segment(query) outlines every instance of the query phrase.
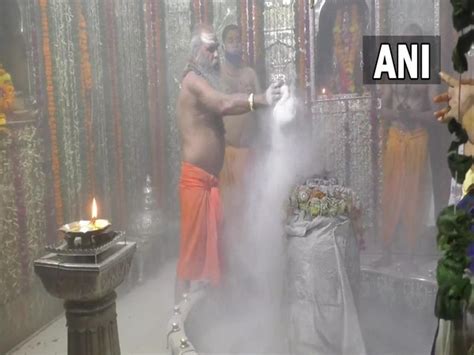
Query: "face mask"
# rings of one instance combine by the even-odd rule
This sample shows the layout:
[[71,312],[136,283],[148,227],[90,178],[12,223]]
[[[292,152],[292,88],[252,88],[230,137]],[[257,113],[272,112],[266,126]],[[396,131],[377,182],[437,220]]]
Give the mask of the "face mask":
[[242,62],[241,53],[231,53],[226,51],[224,52],[226,60],[231,64],[237,66],[239,66],[241,63]]

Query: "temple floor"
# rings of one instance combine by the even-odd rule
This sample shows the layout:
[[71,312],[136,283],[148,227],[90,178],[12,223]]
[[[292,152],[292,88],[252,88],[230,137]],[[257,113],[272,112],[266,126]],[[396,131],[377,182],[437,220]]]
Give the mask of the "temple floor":
[[[122,354],[168,354],[166,347],[166,327],[172,311],[174,286],[175,268],[176,262],[172,261],[164,265],[158,274],[147,282],[134,288],[131,292],[127,292],[126,285],[118,287],[117,291],[119,296],[117,302],[118,326]],[[11,351],[8,355],[62,355],[67,353],[67,341],[66,320],[64,315],[44,328],[18,347]]]
[[[416,271],[408,272],[402,258],[395,258],[392,265],[384,268],[374,269],[371,264],[381,256],[377,253],[366,252],[361,255],[361,266],[363,273],[360,298],[360,320],[368,354],[394,354],[415,355],[429,353],[436,326],[436,319],[433,314],[434,298],[436,287],[434,272],[437,258],[435,256],[418,258]],[[166,263],[157,275],[143,284],[136,287],[129,292],[126,285],[118,289],[119,298],[117,302],[118,324],[122,354],[168,354],[166,347],[167,323],[170,317],[173,304],[173,291],[175,272],[175,261]],[[67,344],[66,321],[62,316],[11,351],[8,355],[43,355],[66,354]],[[247,331],[254,332],[256,328],[235,318],[230,324],[221,324],[222,330],[242,325],[242,339],[250,339],[244,335]],[[214,329],[219,329],[219,325],[214,324]],[[216,340],[216,333],[211,336]],[[228,340],[222,336],[222,341]]]
[[379,252],[369,250],[361,255],[362,282],[360,296],[359,318],[368,354],[377,354],[391,355],[400,354],[413,355],[430,354],[437,325],[437,320],[434,315],[434,306],[437,288],[435,276],[438,256],[426,254],[416,256],[414,262],[408,262],[406,255],[394,254],[391,265],[383,267],[373,267],[382,256]]

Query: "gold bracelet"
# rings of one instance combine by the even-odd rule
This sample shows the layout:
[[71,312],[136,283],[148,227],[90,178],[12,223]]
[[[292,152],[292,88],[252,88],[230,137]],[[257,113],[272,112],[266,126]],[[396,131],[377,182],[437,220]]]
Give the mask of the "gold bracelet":
[[252,92],[249,96],[248,100],[250,109],[250,111],[254,111],[254,95]]

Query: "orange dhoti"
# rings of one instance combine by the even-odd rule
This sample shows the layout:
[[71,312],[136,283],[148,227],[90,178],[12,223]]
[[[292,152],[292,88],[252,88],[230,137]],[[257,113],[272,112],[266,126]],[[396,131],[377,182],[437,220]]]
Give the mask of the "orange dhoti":
[[220,197],[217,178],[205,171],[191,164],[184,162],[182,166],[180,185],[181,219],[181,234],[179,259],[177,269],[177,277],[181,280],[202,280],[209,281],[215,285],[219,283],[221,275],[219,236],[220,228],[222,218]]
[[427,131],[421,128],[411,131],[404,131],[395,127],[390,127],[383,158],[383,165],[382,220],[382,236],[385,247],[390,247],[393,243],[397,228],[400,227],[409,248],[412,252],[416,246],[417,238],[421,231],[424,216],[426,216],[426,180],[428,136]]

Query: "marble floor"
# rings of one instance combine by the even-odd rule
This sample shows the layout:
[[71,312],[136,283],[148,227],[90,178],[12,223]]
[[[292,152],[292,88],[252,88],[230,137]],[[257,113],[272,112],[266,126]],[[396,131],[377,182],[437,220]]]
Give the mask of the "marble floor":
[[[121,286],[118,290],[119,297],[117,303],[118,323],[122,354],[126,355],[139,354],[169,354],[166,348],[167,323],[171,315],[173,304],[173,291],[175,271],[175,261],[166,263],[157,275],[130,291],[126,286]],[[67,343],[66,322],[64,315],[39,331],[31,337],[11,351],[8,355],[54,355],[67,353]],[[434,273],[436,266],[436,256],[426,256],[417,258],[415,267],[404,262],[403,257],[395,257],[392,264],[384,268],[377,268],[377,271],[399,277],[419,278],[434,283]],[[361,256],[361,268],[370,270],[375,262],[380,258],[381,254],[376,252],[366,251]],[[377,319],[373,319],[374,314],[368,318],[364,314],[361,321],[367,324],[378,324]],[[383,348],[375,344],[370,353],[376,354],[377,350]],[[404,322],[392,319],[391,323]],[[369,333],[375,332],[372,328]]]
[[375,251],[365,251],[367,252],[362,252],[360,260],[362,270],[371,270],[387,274],[397,277],[420,279],[422,279],[436,284],[436,269],[439,256],[435,254],[422,254],[414,256],[414,261],[410,261],[404,254],[394,254],[391,265],[383,266],[377,265],[378,261],[382,258],[382,253]]
[[[129,293],[123,286],[117,290],[119,295],[117,303],[118,324],[122,355],[149,355],[168,354],[166,347],[166,327],[171,315],[173,306],[173,292],[175,268],[175,261],[163,265],[160,273],[143,284],[136,287]],[[11,351],[7,355],[62,355],[67,353],[67,342],[66,321],[64,315],[59,318],[38,332],[28,340]]]

